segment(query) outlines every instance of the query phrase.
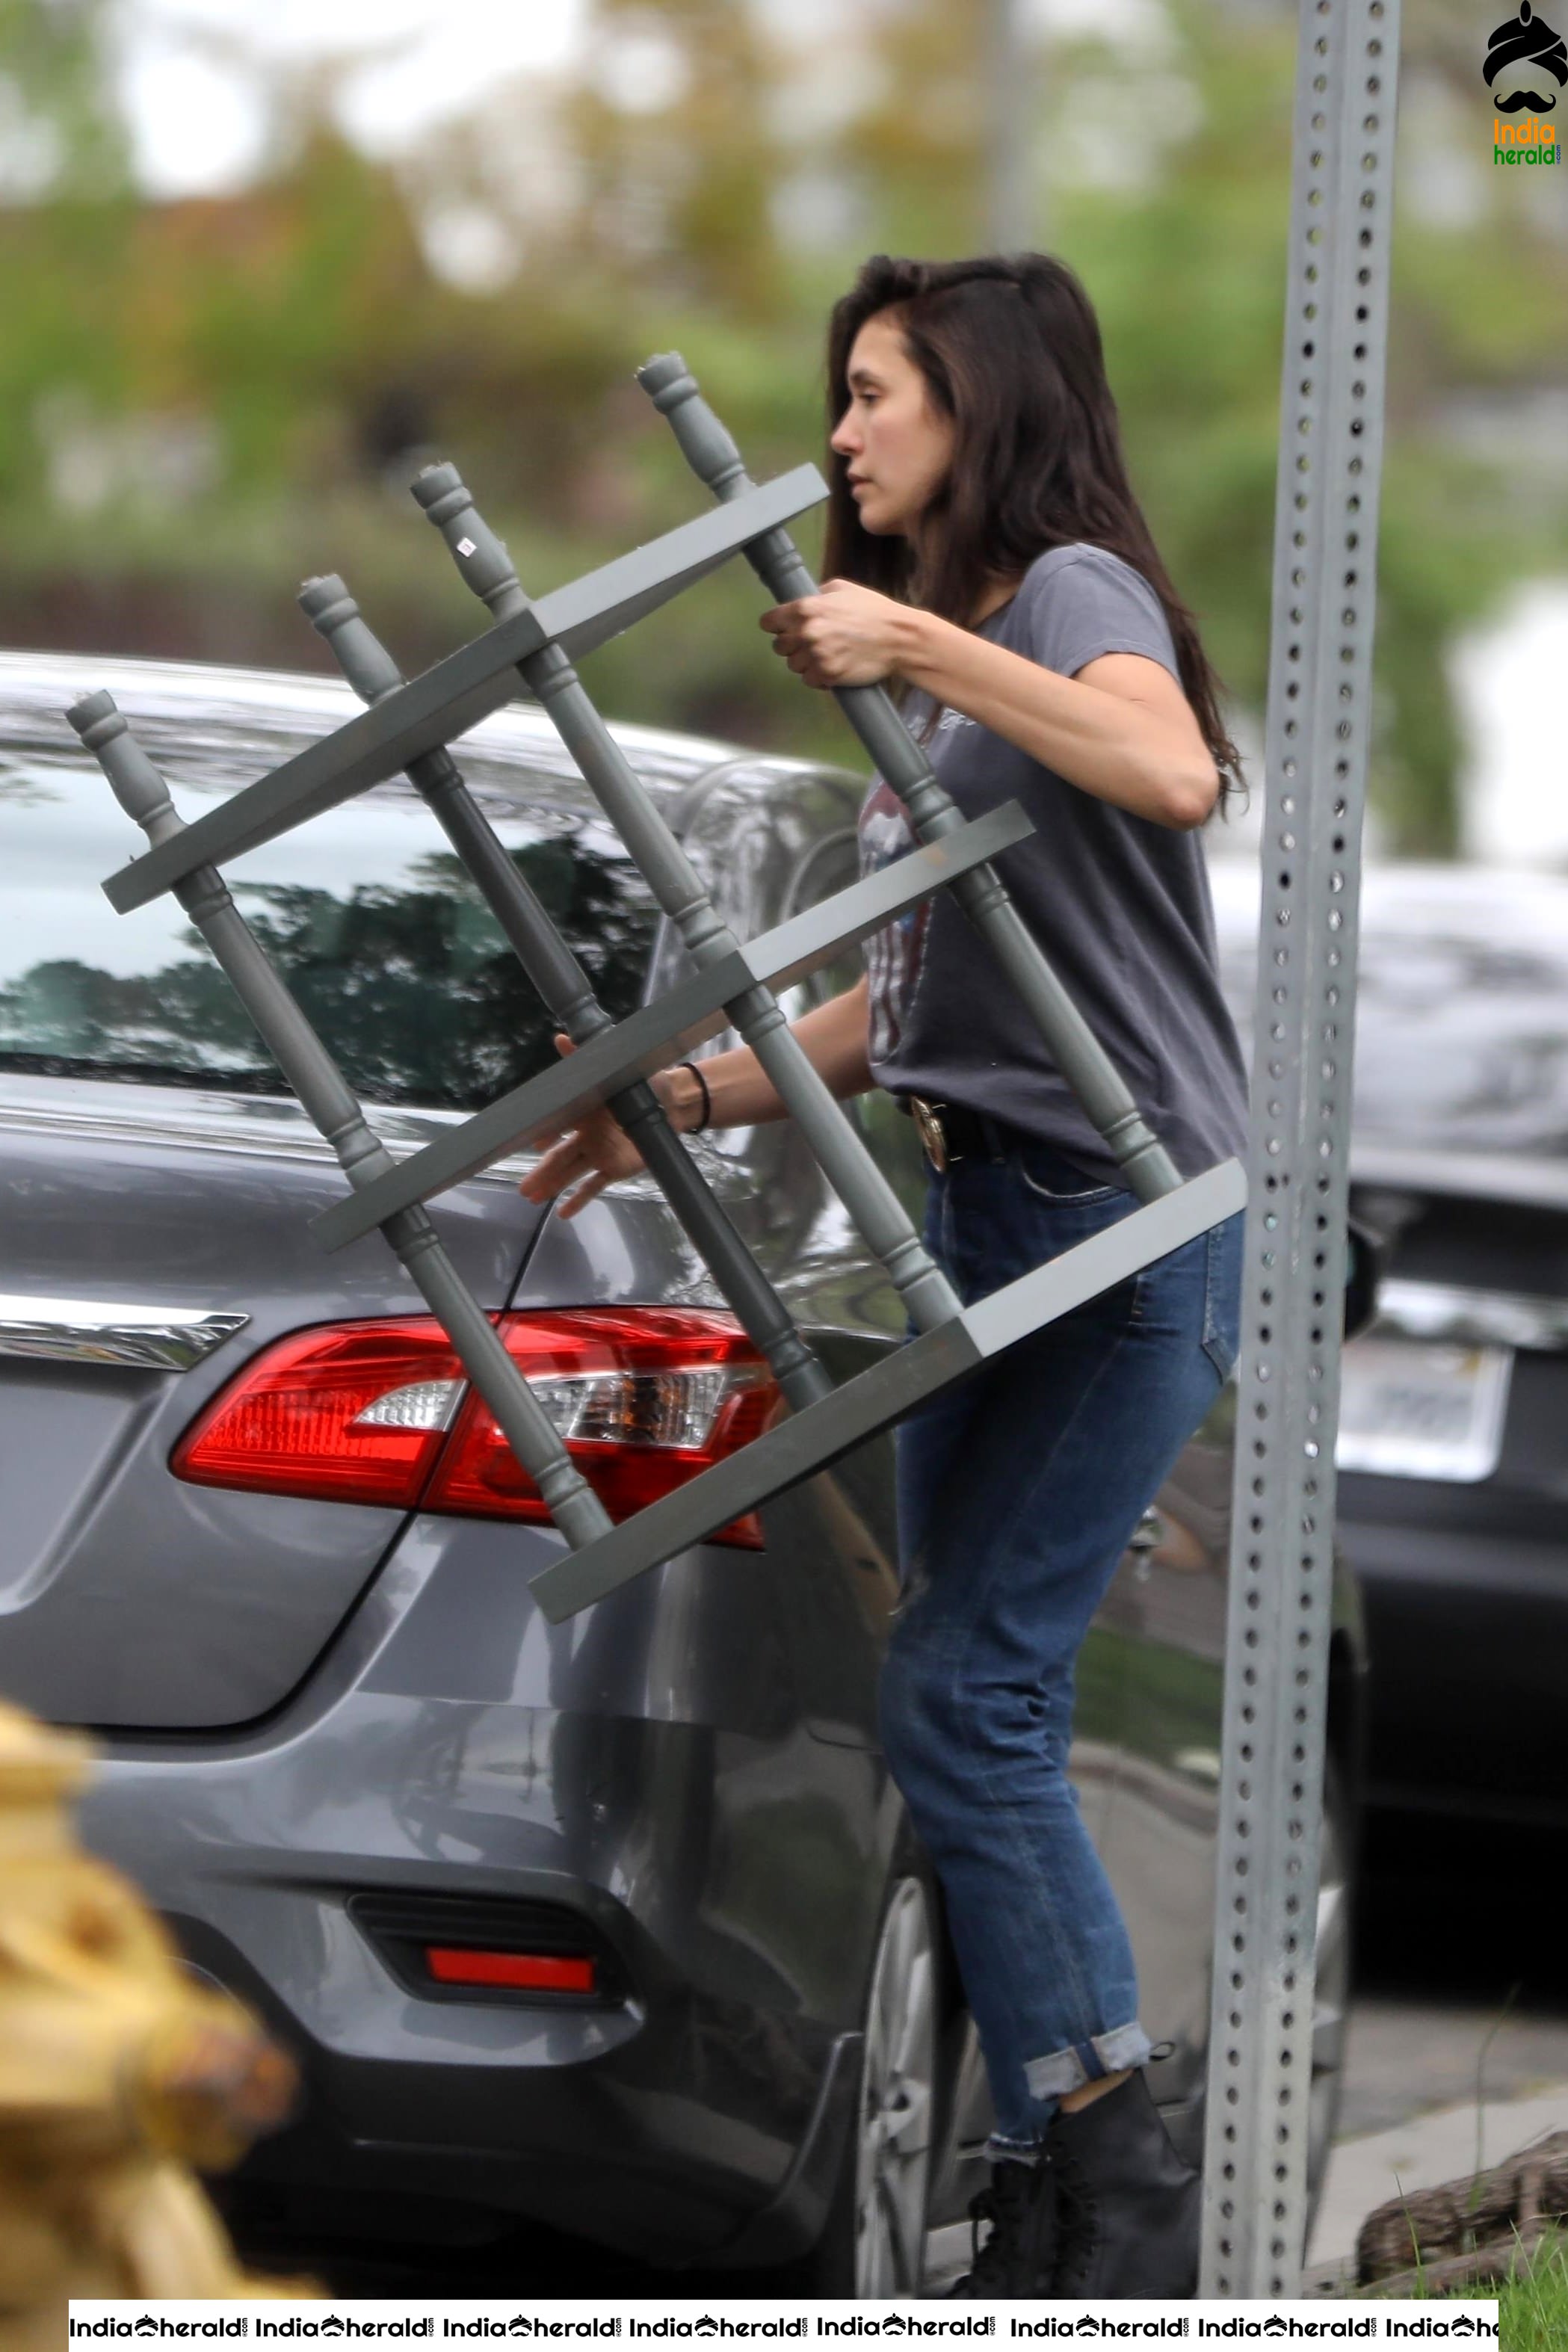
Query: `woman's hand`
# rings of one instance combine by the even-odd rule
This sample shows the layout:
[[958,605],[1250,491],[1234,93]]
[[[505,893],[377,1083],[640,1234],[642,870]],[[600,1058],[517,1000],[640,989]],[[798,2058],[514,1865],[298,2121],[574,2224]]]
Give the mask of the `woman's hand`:
[[760,625],[775,638],[773,648],[807,684],[822,689],[876,684],[900,667],[910,645],[912,625],[919,618],[910,608],[855,583],[832,579],[814,595],[774,607],[763,615]]
[[[572,1186],[569,1196],[560,1202],[556,1213],[569,1221],[613,1183],[633,1174],[645,1165],[642,1156],[607,1108],[600,1108],[584,1112],[576,1127],[563,1132],[542,1155],[535,1167],[520,1181],[519,1190],[525,1199],[545,1205]],[[677,1113],[676,1099],[682,1082],[679,1070],[661,1071],[650,1081],[672,1125],[685,1124]],[[576,1050],[568,1035],[559,1032],[553,1041],[563,1056]],[[686,1073],[685,1085],[693,1083]]]

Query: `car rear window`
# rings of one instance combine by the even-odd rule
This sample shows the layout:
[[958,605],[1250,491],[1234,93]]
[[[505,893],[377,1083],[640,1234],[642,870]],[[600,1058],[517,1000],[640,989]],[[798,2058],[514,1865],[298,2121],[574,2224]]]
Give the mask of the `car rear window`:
[[1507,939],[1480,939],[1447,929],[1430,934],[1376,937],[1363,959],[1358,1003],[1355,1097],[1358,1131],[1365,1139],[1459,1151],[1498,1151],[1555,1159],[1568,1153],[1568,947]]
[[[387,785],[318,819],[225,869],[237,904],[355,1089],[369,1102],[468,1110],[481,1107],[552,1062],[554,1025],[429,813],[410,788]],[[0,1066],[33,1073],[276,1094],[288,1089],[200,936],[171,897],[119,918],[101,893],[102,879],[145,847],[95,767],[85,772],[48,740],[28,745],[11,735],[0,751],[0,804],[8,852],[0,869]],[[642,878],[597,814],[572,803],[557,780],[493,760],[464,767],[506,848],[584,965],[599,1000],[619,1019],[640,1003],[658,917]],[[138,734],[169,772],[177,805],[189,819],[297,750],[306,735],[226,739],[219,731],[137,719]]]
[[[1446,888],[1423,876],[1372,870],[1364,889],[1354,1046],[1355,1134],[1364,1142],[1459,1152],[1491,1151],[1552,1159],[1568,1156],[1568,890],[1556,879],[1459,874]],[[1217,876],[1222,981],[1245,1039],[1251,1025],[1257,900]]]

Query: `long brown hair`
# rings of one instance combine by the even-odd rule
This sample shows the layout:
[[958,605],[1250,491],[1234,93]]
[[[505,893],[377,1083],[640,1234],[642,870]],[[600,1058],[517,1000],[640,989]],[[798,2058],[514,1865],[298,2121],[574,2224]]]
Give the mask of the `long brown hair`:
[[1161,602],[1171,631],[1182,684],[1226,792],[1242,787],[1241,758],[1220,716],[1221,684],[1204,654],[1194,616],[1175,593],[1128,479],[1116,407],[1107,381],[1099,322],[1075,273],[1052,256],[1028,253],[942,263],[873,256],[831,313],[827,357],[829,435],[849,404],[848,363],[855,339],[868,318],[891,311],[935,409],[956,425],[953,460],[927,512],[936,527],[924,534],[919,553],[908,538],[865,530],[847,483],[847,461],[830,449],[825,576],[853,580],[966,625],[989,588],[1021,577],[1037,556],[1058,545],[1087,541],[1119,557],[1143,576]]

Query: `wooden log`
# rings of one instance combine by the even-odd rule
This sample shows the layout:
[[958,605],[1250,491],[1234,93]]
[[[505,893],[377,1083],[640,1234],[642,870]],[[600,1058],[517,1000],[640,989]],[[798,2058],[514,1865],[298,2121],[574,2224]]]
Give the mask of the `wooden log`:
[[1552,2226],[1568,2221],[1568,2132],[1555,2134],[1475,2177],[1395,2197],[1374,2210],[1363,2224],[1356,2244],[1357,2281],[1363,2285],[1377,2284],[1388,2291],[1435,2289],[1503,2276]]

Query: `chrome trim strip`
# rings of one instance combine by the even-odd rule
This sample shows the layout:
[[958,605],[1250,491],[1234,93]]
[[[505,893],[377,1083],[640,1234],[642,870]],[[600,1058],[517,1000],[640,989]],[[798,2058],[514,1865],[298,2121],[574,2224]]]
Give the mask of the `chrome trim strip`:
[[1370,1334],[1394,1334],[1415,1339],[1550,1351],[1568,1349],[1568,1300],[1535,1295],[1503,1293],[1399,1278],[1386,1278],[1378,1285],[1376,1317]]
[[[302,1162],[336,1168],[335,1155],[297,1112],[273,1133],[241,1115],[199,1115],[179,1122],[124,1114],[101,1105],[81,1112],[48,1105],[37,1107],[0,1097],[0,1130],[136,1144],[246,1159]],[[374,1107],[367,1107],[367,1121],[395,1160],[404,1160],[422,1150],[447,1126],[460,1123],[468,1114],[428,1111],[417,1115],[426,1125],[412,1133],[377,1123]],[[753,1197],[754,1187],[743,1170],[703,1136],[687,1138],[688,1146],[699,1157],[708,1184],[723,1197]],[[540,1153],[518,1150],[494,1161],[465,1181],[511,1187],[537,1164]],[[654,1181],[639,1170],[613,1188],[618,1198],[664,1198]],[[47,1083],[63,1086],[76,1082],[53,1080]]]
[[250,1321],[248,1314],[47,1297],[0,1294],[0,1357],[73,1362],[92,1362],[176,1372],[189,1370]]
[[[138,1116],[132,1087],[126,1106],[97,1104],[80,1109],[63,1103],[29,1103],[0,1097],[0,1129],[111,1139],[237,1156],[336,1165],[333,1153],[290,1104],[276,1121],[226,1108],[214,1111],[196,1109],[179,1120],[163,1115]],[[405,1159],[424,1148],[446,1125],[458,1123],[464,1115],[430,1113],[428,1128],[377,1126],[373,1117],[369,1122],[394,1160]],[[515,1165],[519,1174],[533,1164],[535,1156],[516,1155]],[[76,1082],[54,1080],[52,1085],[66,1086]]]

